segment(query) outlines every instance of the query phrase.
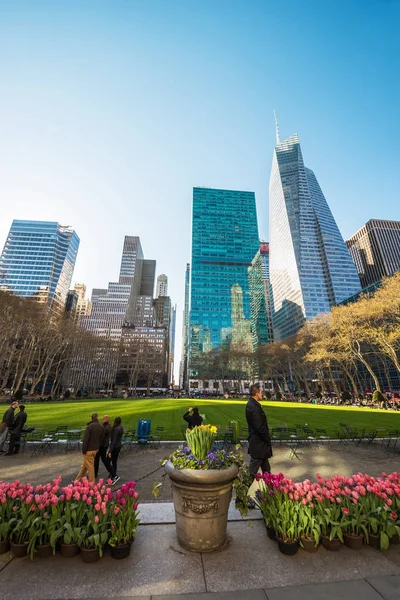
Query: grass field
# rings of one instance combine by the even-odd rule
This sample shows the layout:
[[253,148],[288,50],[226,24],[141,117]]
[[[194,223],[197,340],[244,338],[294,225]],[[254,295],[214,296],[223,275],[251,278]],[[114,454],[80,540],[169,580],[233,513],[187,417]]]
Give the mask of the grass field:
[[[151,419],[153,429],[159,425],[165,428],[164,440],[182,440],[181,427],[184,423],[182,416],[190,406],[197,405],[201,414],[206,414],[206,422],[225,428],[230,420],[235,419],[246,425],[245,414],[245,400],[201,400],[194,402],[188,399],[131,399],[127,400],[115,399],[77,401],[25,405],[28,418],[27,426],[42,427],[47,431],[54,429],[59,425],[66,425],[72,429],[84,427],[94,411],[100,415],[109,414],[112,420],[119,415],[122,419],[122,423],[125,428],[136,429],[138,418]],[[341,422],[360,429],[367,428],[400,429],[400,413],[368,409],[345,407],[331,407],[306,404],[273,402],[263,402],[270,428],[285,424],[289,427],[307,424],[311,429],[324,428],[330,436],[334,436],[334,428]]]

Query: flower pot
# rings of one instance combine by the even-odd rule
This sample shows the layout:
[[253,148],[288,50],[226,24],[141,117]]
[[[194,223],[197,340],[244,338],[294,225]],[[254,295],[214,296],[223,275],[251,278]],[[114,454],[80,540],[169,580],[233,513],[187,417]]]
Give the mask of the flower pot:
[[313,553],[317,552],[319,546],[315,544],[315,539],[310,539],[302,537],[300,538],[301,544],[301,545],[306,552]]
[[172,463],[168,461],[165,466],[165,471],[169,475],[172,485],[173,497],[176,520],[176,530],[178,541],[185,549],[196,552],[209,552],[220,548],[226,543],[226,536],[228,509],[232,494],[232,483],[238,472],[238,467],[236,463],[227,469],[215,470],[175,469]]
[[298,550],[298,542],[296,541],[290,542],[286,542],[280,539],[278,539],[278,546],[281,553],[291,556],[296,554]]
[[61,555],[65,558],[72,558],[79,554],[80,550],[77,544],[75,543],[73,544],[61,544],[60,547]]
[[358,550],[362,549],[364,537],[365,536],[356,534],[356,535],[344,533],[344,544],[348,547],[354,550]]
[[10,549],[15,558],[20,558],[25,557],[27,554],[28,542],[21,543],[17,543],[11,542],[10,545]]
[[341,542],[339,538],[338,537],[334,537],[331,541],[328,536],[322,536],[321,540],[322,544],[322,545],[326,550],[333,551],[337,551],[339,550],[341,546]]
[[84,563],[91,563],[95,562],[100,559],[99,549],[97,548],[87,548],[81,547],[81,555]]
[[390,538],[390,543],[395,544],[400,544],[400,537],[397,533]]
[[370,532],[369,537],[369,539],[368,544],[373,547],[379,550],[380,548],[380,535],[371,534]]
[[50,544],[46,544],[42,545],[37,545],[36,548],[37,557],[40,558],[48,558],[53,555],[52,554],[52,548]]
[[270,526],[265,524],[266,529],[268,537],[272,540],[276,541],[276,533],[274,528]]
[[123,559],[127,558],[130,554],[131,546],[132,546],[132,542],[129,543],[124,545],[123,545],[111,547],[111,554],[112,558],[117,559]]
[[5,541],[0,541],[0,554],[2,554],[8,552],[10,548],[10,544],[9,540],[3,540]]

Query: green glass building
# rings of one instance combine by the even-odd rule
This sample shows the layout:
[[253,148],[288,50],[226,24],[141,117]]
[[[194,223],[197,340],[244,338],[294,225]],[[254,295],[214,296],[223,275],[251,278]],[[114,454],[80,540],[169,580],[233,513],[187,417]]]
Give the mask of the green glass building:
[[192,377],[196,376],[194,363],[199,354],[210,351],[223,344],[252,350],[248,270],[259,247],[259,241],[255,197],[254,192],[199,188],[193,188],[192,254],[190,294],[189,356],[189,370]]

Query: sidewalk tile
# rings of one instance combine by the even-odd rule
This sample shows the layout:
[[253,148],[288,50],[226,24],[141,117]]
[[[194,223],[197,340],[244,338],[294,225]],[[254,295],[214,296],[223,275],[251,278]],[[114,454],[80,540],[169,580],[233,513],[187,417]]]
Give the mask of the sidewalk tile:
[[228,523],[228,532],[230,542],[224,550],[211,554],[203,554],[203,562],[207,587],[208,591],[213,592],[248,589],[265,589],[279,587],[359,579],[369,577],[391,575],[400,575],[400,568],[386,559],[382,553],[368,546],[356,552],[344,546],[337,552],[333,553],[319,547],[317,554],[309,554],[301,549],[292,557],[280,554],[277,543],[268,538],[262,522],[253,521],[250,527],[247,523],[233,522]]
[[268,600],[264,590],[252,590],[245,590],[229,592],[203,593],[172,595],[153,596],[152,600]]
[[331,583],[318,584],[266,590],[268,600],[304,600],[305,598],[308,600],[353,600],[356,598],[362,598],[362,600],[382,600],[382,598],[365,580],[355,580],[351,581],[346,581]]
[[0,555],[0,573],[13,559],[13,557],[11,553],[9,552],[5,553]]
[[378,591],[385,600],[398,600],[400,597],[400,576],[388,576],[390,577],[385,577],[367,578],[368,583],[376,590]]
[[123,598],[134,596],[150,596],[160,594],[175,594],[191,592],[205,592],[205,586],[200,554],[187,552],[179,546],[176,540],[175,526],[165,525],[139,527],[137,538],[133,545],[130,557],[124,560],[114,560],[108,554],[94,564],[84,564],[80,556],[70,559],[65,559],[58,555],[42,561],[36,559],[32,561],[28,558],[13,560],[0,574],[0,587],[2,600],[26,600],[29,589],[29,600],[69,600],[87,598],[109,599],[115,596]]

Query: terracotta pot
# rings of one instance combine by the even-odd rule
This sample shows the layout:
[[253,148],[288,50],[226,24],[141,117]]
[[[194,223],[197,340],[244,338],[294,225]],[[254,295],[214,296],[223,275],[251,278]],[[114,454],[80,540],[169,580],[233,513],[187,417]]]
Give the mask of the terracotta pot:
[[226,541],[227,520],[229,504],[232,496],[232,483],[238,472],[238,467],[236,463],[227,469],[218,470],[214,469],[204,470],[185,469],[177,470],[169,460],[165,466],[165,471],[169,475],[172,485],[173,496],[176,519],[176,530],[178,541],[185,549],[196,552],[208,552],[216,550],[222,547]]
[[336,537],[331,540],[330,540],[328,536],[322,536],[321,538],[322,546],[327,550],[332,551],[336,551],[340,550],[341,545],[341,541]]
[[276,533],[274,528],[269,526],[270,525],[265,525],[268,537],[272,540],[276,541]]
[[0,554],[2,554],[8,552],[10,548],[10,544],[9,540],[4,540],[6,541],[0,541]]
[[311,539],[300,537],[301,545],[306,552],[313,553],[317,552],[319,546],[315,544],[315,539]]
[[74,544],[61,544],[60,547],[61,555],[66,558],[72,558],[79,554],[80,550],[77,544],[76,543]]
[[27,554],[28,542],[22,543],[22,544],[11,542],[10,544],[10,548],[13,555],[17,558],[21,558],[26,556]]
[[88,563],[96,562],[100,558],[99,549],[97,548],[85,548],[81,547],[81,557],[82,555],[83,562]]
[[52,548],[50,544],[46,544],[42,545],[38,545],[36,546],[37,556],[39,558],[48,558],[53,555],[52,554]]
[[380,535],[371,534],[371,532],[369,535],[369,539],[368,544],[373,547],[379,550],[380,550]]
[[298,543],[297,541],[291,542],[286,542],[280,539],[278,539],[278,546],[281,553],[291,556],[296,554],[298,550]]
[[344,533],[344,544],[348,547],[354,550],[358,550],[362,549],[364,539],[364,535],[356,535]]
[[127,558],[130,554],[131,546],[132,546],[132,542],[130,542],[129,544],[111,547],[111,554],[112,558],[117,559],[123,559]]

